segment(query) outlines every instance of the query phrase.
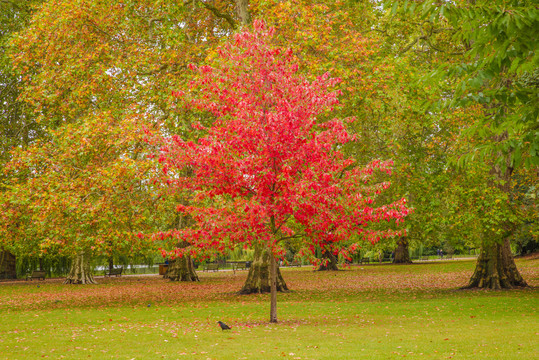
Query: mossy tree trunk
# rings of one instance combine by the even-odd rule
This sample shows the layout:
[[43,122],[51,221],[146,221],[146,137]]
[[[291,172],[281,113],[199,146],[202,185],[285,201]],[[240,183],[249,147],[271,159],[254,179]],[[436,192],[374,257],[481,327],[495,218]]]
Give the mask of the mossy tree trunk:
[[499,289],[511,289],[517,287],[526,287],[527,284],[520,274],[514,261],[511,251],[509,238],[506,238],[501,245],[495,242],[483,244],[476,266],[475,270],[468,284],[465,288],[481,288],[498,290]]
[[[166,273],[164,277],[173,281],[192,282],[199,281],[198,274],[197,276],[192,258],[187,254],[170,261],[169,262]],[[178,215],[177,224],[178,229],[183,229],[191,225],[194,222],[190,216]],[[189,243],[185,241],[182,241],[176,244],[176,248],[183,249],[189,247]],[[179,202],[185,206],[189,206],[189,198],[182,197]],[[187,174],[191,174],[190,169]]]
[[405,237],[401,237],[397,242],[397,248],[395,249],[393,263],[396,264],[410,264],[412,263],[411,259],[409,255],[408,241]]
[[327,260],[327,263],[319,266],[318,271],[337,271],[339,270],[338,265],[338,260],[336,256],[330,251],[326,250],[328,249],[323,248],[322,251],[322,258]]
[[[515,287],[525,287],[527,284],[520,274],[517,268],[512,255],[510,245],[510,238],[517,224],[508,222],[498,225],[506,230],[506,234],[500,242],[490,240],[483,243],[479,257],[477,261],[475,270],[466,288],[503,289],[511,289]],[[511,200],[512,184],[512,171],[510,156],[499,153],[499,157],[505,156],[506,166],[502,166],[498,163],[493,164],[490,172],[494,179],[492,185],[508,195]],[[507,131],[493,138],[497,141],[502,141],[507,139]]]
[[[250,267],[248,275],[243,287],[240,291],[239,294],[263,293],[267,293],[271,292],[270,275],[270,256],[268,250],[260,246],[255,246],[254,259]],[[276,290],[282,292],[288,291],[287,286],[282,276],[278,266],[276,266]]]
[[249,1],[247,0],[235,0],[237,13],[240,19],[242,25],[247,25],[251,23],[251,15],[249,9]]
[[177,281],[192,282],[199,281],[198,277],[195,270],[192,258],[187,255],[186,256],[180,257],[170,261],[168,267],[165,277],[173,281]]
[[0,250],[0,279],[17,279],[16,266],[16,257],[9,252],[4,250]]
[[64,284],[96,284],[93,275],[90,264],[91,257],[88,251],[80,251],[74,259],[73,259],[69,273],[64,282]]

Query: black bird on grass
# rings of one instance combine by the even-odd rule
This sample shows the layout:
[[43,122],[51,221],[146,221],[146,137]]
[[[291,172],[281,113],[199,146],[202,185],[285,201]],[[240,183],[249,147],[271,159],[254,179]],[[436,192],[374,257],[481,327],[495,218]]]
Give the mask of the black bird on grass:
[[218,321],[219,326],[220,326],[223,331],[226,330],[231,330],[231,328],[226,324],[221,321]]

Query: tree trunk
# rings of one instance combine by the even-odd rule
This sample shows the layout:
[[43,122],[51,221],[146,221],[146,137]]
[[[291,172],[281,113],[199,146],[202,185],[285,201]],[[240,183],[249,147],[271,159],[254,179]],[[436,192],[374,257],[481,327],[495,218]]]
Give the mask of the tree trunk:
[[337,271],[339,270],[337,257],[330,251],[326,250],[327,249],[322,249],[322,258],[328,260],[327,264],[323,264],[319,266],[318,271]]
[[247,25],[251,23],[251,16],[249,10],[249,1],[247,0],[235,0],[237,13],[240,19],[242,25]]
[[169,261],[168,269],[165,277],[173,281],[177,281],[192,282],[199,281],[198,277],[195,270],[193,261],[191,257],[187,255],[182,256],[173,260]]
[[474,288],[481,288],[498,290],[501,289],[511,289],[515,287],[526,287],[527,284],[520,274],[517,268],[511,253],[509,238],[506,238],[502,244],[495,243],[483,244],[476,266],[474,273],[465,289]]
[[[248,276],[243,287],[238,294],[265,293],[271,292],[270,277],[270,256],[267,250],[260,246],[255,246],[254,259],[249,270]],[[289,291],[278,267],[276,268],[276,290],[282,292]]]
[[90,265],[90,257],[89,253],[84,251],[80,251],[74,259],[73,259],[69,273],[64,282],[64,284],[97,284],[94,280]]
[[270,258],[270,273],[271,291],[270,312],[270,323],[277,323],[277,265],[275,257],[271,253]]
[[411,264],[412,262],[409,255],[408,242],[405,237],[401,237],[397,242],[397,248],[395,249],[393,263],[396,264]]
[[[510,242],[510,236],[513,232],[515,224],[509,223],[498,225],[506,229],[506,235],[500,244],[494,241],[484,242],[477,262],[475,270],[466,288],[505,289],[511,289],[515,287],[525,287],[528,285],[521,276],[517,268],[511,253]],[[513,170],[509,156],[498,153],[499,157],[505,156],[506,166],[503,167],[498,164],[493,164],[490,173],[495,179],[493,186],[506,193],[511,199],[512,183],[512,174]],[[508,136],[507,131],[493,138],[498,141],[506,140]]]
[[17,279],[16,266],[16,257],[8,251],[0,250],[0,279]]
[[[195,271],[194,264],[191,256],[185,254],[181,257],[176,258],[173,260],[169,261],[167,271],[164,277],[169,279],[172,281],[180,281],[191,282],[200,281]],[[189,243],[185,241],[181,241],[175,246],[178,248],[184,249],[188,247]],[[183,228],[186,222],[185,222],[183,217],[180,217],[179,228]]]
[[114,245],[113,244],[112,240],[108,241],[108,244],[110,248],[110,253],[108,259],[108,264],[109,272],[113,270],[114,268],[114,263],[113,250],[112,250]]

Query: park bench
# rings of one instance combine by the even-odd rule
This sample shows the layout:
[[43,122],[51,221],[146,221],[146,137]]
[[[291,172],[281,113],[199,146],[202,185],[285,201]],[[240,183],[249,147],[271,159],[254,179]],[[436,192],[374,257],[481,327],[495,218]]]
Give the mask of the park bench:
[[453,255],[445,255],[444,258],[449,260],[453,259]]
[[429,260],[429,257],[427,256],[423,256],[420,258],[422,261],[426,261]]
[[209,264],[205,264],[203,268],[203,271],[218,271],[219,269],[219,264],[217,263],[207,263]]
[[301,267],[301,263],[297,261],[293,261],[288,265],[291,267],[295,266],[297,267]]
[[370,263],[370,258],[361,258],[360,260],[360,264],[365,264],[363,263],[368,264]]
[[104,276],[110,276],[108,277],[114,276],[118,277],[121,276],[123,269],[123,267],[118,267],[120,268],[115,268],[107,270],[105,272]]
[[46,272],[44,271],[38,270],[34,270],[32,273],[27,275],[26,280],[38,279],[45,280]]

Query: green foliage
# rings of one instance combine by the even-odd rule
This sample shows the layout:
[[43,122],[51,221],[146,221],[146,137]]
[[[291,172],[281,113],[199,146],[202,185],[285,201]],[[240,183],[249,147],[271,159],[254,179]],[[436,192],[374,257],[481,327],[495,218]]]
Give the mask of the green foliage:
[[[464,55],[452,64],[443,64],[434,79],[458,79],[458,83],[447,105],[452,107],[479,104],[484,110],[483,118],[472,125],[468,132],[468,136],[481,138],[484,142],[476,146],[472,153],[460,159],[461,164],[469,162],[475,153],[482,157],[497,156],[500,164],[506,166],[502,156],[498,156],[498,152],[511,156],[511,166],[539,166],[539,133],[536,125],[539,114],[539,90],[537,79],[539,75],[539,56],[537,52],[539,41],[537,34],[539,30],[539,11],[535,1],[516,0],[512,1],[479,1],[471,2],[463,1],[435,7],[435,2],[426,1],[424,15],[444,17],[453,28],[452,39],[464,48]],[[499,139],[502,134],[506,134],[505,138]]]
[[[523,239],[537,239],[536,201],[512,200],[510,209],[504,201],[518,192],[528,192],[530,184],[508,195],[500,194],[488,176],[490,160],[512,156],[512,162],[499,161],[501,166],[537,165],[539,156],[538,129],[538,10],[534,1],[390,1],[386,2],[317,0],[280,1],[250,0],[253,18],[262,18],[277,28],[276,43],[293,47],[303,71],[318,74],[325,71],[342,78],[342,105],[337,116],[356,116],[350,130],[360,136],[361,142],[347,145],[345,151],[365,163],[375,158],[392,158],[395,163],[393,194],[404,194],[415,211],[407,221],[410,243],[415,247],[447,244],[456,249],[466,249],[499,232],[494,227],[527,223],[518,236]],[[214,49],[222,39],[230,36],[232,27],[224,15],[237,19],[232,1],[212,0],[213,11],[200,1],[112,0],[0,1],[0,167],[17,157],[0,175],[3,205],[13,200],[11,210],[0,214],[1,241],[9,244],[17,239],[19,253],[35,256],[44,249],[54,252],[48,240],[83,232],[89,245],[98,232],[114,236],[121,251],[131,251],[129,240],[136,229],[169,230],[178,220],[170,210],[181,198],[162,201],[158,193],[165,190],[151,187],[152,177],[148,172],[138,184],[131,178],[143,168],[145,154],[151,151],[141,138],[127,140],[135,127],[149,121],[165,124],[166,132],[180,134],[184,138],[198,138],[201,134],[190,126],[195,120],[210,126],[214,118],[198,111],[188,111],[170,99],[170,92],[188,86],[187,63],[201,64],[218,56]],[[451,159],[468,167],[458,172],[447,162]],[[111,119],[108,131],[98,124]],[[128,197],[124,191],[132,186],[134,190]],[[100,223],[95,232],[89,224]],[[394,243],[380,244],[390,250]],[[7,224],[16,225],[5,232]],[[293,242],[286,245],[294,252]]]
[[59,256],[43,255],[39,258],[25,255],[19,255],[17,258],[16,269],[18,278],[24,279],[26,275],[33,271],[42,269],[47,272],[47,277],[65,276],[68,272],[71,264],[71,259],[64,256]]
[[[21,85],[17,95],[44,133],[40,142],[18,148],[2,173],[7,179],[0,184],[8,191],[1,195],[2,221],[0,227],[1,241],[17,254],[72,254],[81,248],[92,249],[95,254],[110,253],[117,251],[137,254],[154,248],[135,234],[153,227],[166,227],[172,212],[161,207],[165,203],[151,180],[158,168],[146,157],[149,150],[143,138],[142,127],[153,125],[147,120],[166,121],[172,126],[182,122],[172,112],[167,84],[185,80],[177,75],[187,59],[181,49],[187,31],[178,31],[176,16],[184,15],[184,7],[175,3],[159,6],[152,1],[65,1],[46,2],[35,12],[29,26],[19,26],[20,32],[10,38],[10,63]],[[13,6],[15,13],[20,6]]]
[[[0,135],[0,168],[11,159],[11,150],[18,147],[25,148],[38,138],[44,136],[42,127],[35,122],[30,110],[19,98],[24,83],[22,78],[13,69],[13,65],[8,53],[8,43],[15,34],[25,28],[36,5],[42,2],[41,0],[28,0],[23,2],[7,1],[0,2]],[[3,184],[4,174],[0,171],[0,191],[4,190]]]
[[[407,185],[411,203],[417,210],[410,218],[411,238],[419,238],[427,245],[439,244],[461,250],[476,247],[484,241],[497,241],[515,231],[534,211],[530,204],[525,204],[511,185],[514,180],[506,170],[523,164],[532,166],[537,162],[536,155],[538,106],[536,73],[537,69],[537,8],[532,1],[462,1],[444,2],[424,1],[384,1],[384,15],[375,27],[385,39],[384,48],[407,62],[418,76],[411,82],[431,91],[424,91],[420,101],[407,97],[407,104],[414,104],[425,119],[431,119],[432,132],[420,145],[428,144],[428,137],[433,138],[435,152],[416,151],[422,148],[406,146],[405,154],[418,154],[410,162],[415,169]],[[467,166],[456,170],[457,165]]]

